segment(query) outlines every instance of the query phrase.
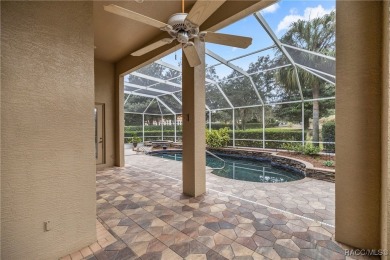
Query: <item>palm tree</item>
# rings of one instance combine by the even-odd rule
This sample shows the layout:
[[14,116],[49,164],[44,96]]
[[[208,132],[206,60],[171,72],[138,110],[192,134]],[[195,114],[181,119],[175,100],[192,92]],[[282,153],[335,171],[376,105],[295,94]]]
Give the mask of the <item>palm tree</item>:
[[[285,33],[281,39],[281,42],[307,50],[328,55],[334,56],[335,52],[335,13],[334,11],[321,17],[306,21],[304,20],[299,20],[291,24],[289,30]],[[301,69],[297,70],[300,82],[304,92],[311,91],[313,102],[313,141],[314,143],[319,141],[319,122],[320,110],[319,103],[316,99],[320,97],[320,91],[326,83],[321,79],[313,74]],[[299,51],[300,50],[289,49],[288,52],[295,62],[304,65],[309,64],[311,68],[323,70],[327,65],[325,60],[320,61],[317,56]],[[290,66],[279,70],[275,78],[289,91],[297,88],[297,80],[294,67]]]

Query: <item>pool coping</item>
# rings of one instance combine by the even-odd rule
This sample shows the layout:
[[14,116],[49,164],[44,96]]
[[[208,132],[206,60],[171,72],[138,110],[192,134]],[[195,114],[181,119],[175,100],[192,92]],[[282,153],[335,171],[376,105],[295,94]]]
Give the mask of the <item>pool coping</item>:
[[[290,170],[296,171],[302,173],[307,177],[314,179],[335,183],[335,170],[330,169],[318,168],[314,167],[311,163],[298,159],[282,155],[278,155],[277,152],[265,151],[257,149],[237,148],[208,148],[206,149],[216,154],[221,153],[225,155],[229,155],[244,158],[248,158],[258,160],[270,161],[272,166],[281,167]],[[178,151],[183,151],[180,149],[171,149],[167,150],[155,150],[158,151],[167,151],[171,152]]]

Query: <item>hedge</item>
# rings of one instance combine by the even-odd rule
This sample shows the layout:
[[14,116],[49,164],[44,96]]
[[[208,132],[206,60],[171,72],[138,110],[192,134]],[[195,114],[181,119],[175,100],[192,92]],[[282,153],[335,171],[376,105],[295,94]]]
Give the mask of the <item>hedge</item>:
[[[300,141],[302,138],[302,131],[299,129],[288,129],[272,128],[269,128],[265,129],[265,139],[270,140],[281,140],[296,141]],[[235,138],[238,139],[263,139],[263,133],[262,129],[254,130],[255,129],[252,129],[248,130],[239,130],[235,131]],[[229,132],[232,134],[232,131]]]
[[[322,129],[322,138],[323,142],[335,142],[335,122],[333,121],[329,122],[327,122],[323,124]],[[335,144],[324,144],[324,151],[335,153]]]
[[[263,148],[263,141],[259,141],[243,140],[236,140],[235,143],[236,146],[247,147],[259,148]],[[265,148],[272,149],[283,149],[283,145],[285,144],[289,144],[291,142],[286,141],[286,142],[281,141],[281,142],[266,141],[265,144]],[[229,145],[232,146],[232,141],[230,141]]]
[[[235,133],[235,139],[261,139],[257,141],[245,140],[236,140],[235,142],[236,146],[256,147],[263,148],[262,135],[262,129],[256,129],[258,130],[251,129],[253,130],[237,130]],[[290,129],[272,128],[268,128],[265,132],[266,139],[271,140],[300,141],[302,137],[302,133],[300,129]],[[161,139],[161,131],[145,131],[145,138],[147,141],[152,140]],[[278,142],[266,141],[266,148],[280,148],[285,142]],[[173,140],[173,137],[165,137],[168,136],[174,136],[174,130],[164,130],[164,139],[169,139]],[[138,136],[142,137],[142,131],[138,131],[136,132],[131,132]],[[177,131],[177,135],[178,137],[182,136],[182,131]],[[125,137],[129,137],[133,134],[129,133],[125,133]],[[228,134],[232,138],[233,135],[231,129]],[[232,139],[229,143],[229,145],[232,145]],[[149,136],[158,136],[156,137],[147,137]]]
[[[137,132],[140,131],[142,132],[142,126],[125,126],[125,133]],[[144,127],[145,131],[161,131],[161,125],[153,125],[149,126],[146,126]],[[164,131],[169,130],[170,130],[174,131],[174,126],[172,125],[164,125]],[[177,125],[176,129],[181,131],[182,127],[181,125]]]
[[[144,132],[145,136],[161,136],[161,131],[146,131]],[[142,137],[142,131],[136,131],[132,132],[125,132],[125,137],[130,137],[134,133],[138,136]],[[164,136],[174,136],[174,130],[164,130]],[[182,131],[180,130],[181,131],[177,131],[177,136],[178,136],[182,134]]]
[[[232,130],[232,124],[216,123],[212,123],[210,128],[216,130],[227,127],[228,129]],[[260,123],[246,123],[246,130],[261,130],[262,128],[262,124]],[[125,126],[125,132],[143,131],[142,130],[142,126]],[[160,131],[161,129],[161,125],[152,125],[148,126],[145,126],[145,131]],[[167,130],[174,130],[174,125],[163,125],[164,131]],[[177,130],[181,130],[182,129],[182,125],[177,125]],[[271,129],[270,127],[274,127],[278,125],[269,125],[265,125]],[[209,125],[210,124],[206,124],[206,128],[208,129]],[[238,125],[236,128],[240,127]],[[285,130],[289,130],[291,129],[287,129]],[[275,128],[278,129],[280,128]],[[295,130],[297,129],[292,129]]]
[[[212,123],[211,126],[212,129],[218,129],[227,127],[227,128],[231,129],[233,128],[231,123],[227,124],[221,123]],[[246,130],[253,129],[262,129],[262,123],[246,123],[245,126]],[[280,124],[277,122],[271,122],[267,121],[265,125],[269,128],[272,127],[276,127]],[[237,128],[241,127],[241,125],[236,125],[236,129]],[[208,124],[207,127],[208,129]]]
[[[233,129],[233,127],[231,123],[227,124],[221,123],[212,123],[211,125],[211,129],[217,130],[223,128],[227,128],[231,130]],[[246,129],[262,129],[262,124],[260,123],[246,123]],[[238,127],[240,127],[240,125],[236,125],[236,129]],[[208,123],[206,127],[208,128]]]

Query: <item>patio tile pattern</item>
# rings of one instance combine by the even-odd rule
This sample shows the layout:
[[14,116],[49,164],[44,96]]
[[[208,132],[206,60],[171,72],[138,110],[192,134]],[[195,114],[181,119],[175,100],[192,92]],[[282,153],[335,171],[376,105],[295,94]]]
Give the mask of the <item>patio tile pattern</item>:
[[[343,246],[333,240],[334,228],[330,225],[314,219],[309,219],[305,213],[290,213],[271,204],[263,205],[251,202],[251,199],[267,200],[267,193],[271,196],[271,200],[279,200],[276,204],[291,203],[290,200],[295,200],[298,208],[302,205],[309,209],[314,209],[308,202],[318,202],[330,211],[334,205],[334,197],[324,198],[317,193],[318,198],[312,197],[312,193],[306,195],[312,199],[301,199],[309,192],[302,190],[288,195],[290,187],[283,183],[278,191],[273,183],[266,188],[260,188],[252,183],[245,183],[238,181],[236,186],[229,180],[208,174],[207,187],[211,188],[204,195],[194,198],[182,194],[181,179],[181,163],[142,155],[132,156],[125,168],[111,168],[97,173],[97,218],[117,240],[86,259],[258,259],[345,259]],[[306,184],[309,180],[292,185],[312,185]],[[313,186],[309,191],[321,189]],[[331,223],[332,217],[327,218]]]
[[[252,209],[262,207],[275,208],[335,226],[335,184],[333,183],[307,178],[293,182],[283,183],[261,183],[233,180],[225,178],[212,174],[210,169],[208,169],[207,176],[207,187],[209,192],[218,192],[220,197],[235,196],[245,207],[241,206],[237,209],[242,213],[249,215]],[[126,156],[126,165],[152,171],[181,181],[182,170],[181,162],[163,159],[145,155],[136,155],[132,156]],[[242,199],[246,200],[247,204]],[[230,200],[234,199],[230,197]]]
[[119,243],[115,237],[97,220],[96,221],[96,225],[97,241],[94,243],[78,251],[74,252],[73,253],[60,258],[60,260],[74,260],[87,259],[91,257],[96,253],[103,251],[104,247],[106,249],[110,249],[114,245],[118,243]]

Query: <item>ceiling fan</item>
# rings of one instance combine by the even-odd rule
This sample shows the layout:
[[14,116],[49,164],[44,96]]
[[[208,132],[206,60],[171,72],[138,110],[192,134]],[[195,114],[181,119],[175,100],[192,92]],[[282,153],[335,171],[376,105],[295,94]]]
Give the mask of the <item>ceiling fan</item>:
[[169,19],[167,23],[164,23],[154,19],[116,5],[112,4],[104,6],[104,10],[151,26],[156,27],[167,32],[172,38],[165,38],[142,48],[132,53],[131,56],[141,56],[147,53],[172,42],[176,40],[182,44],[182,48],[190,66],[193,67],[200,65],[201,61],[194,44],[190,39],[199,38],[201,41],[241,48],[247,48],[252,42],[252,38],[220,33],[208,32],[204,31],[200,32],[199,28],[206,19],[210,17],[226,0],[198,0],[188,14],[184,12],[184,0],[182,0],[182,13],[173,14]]

